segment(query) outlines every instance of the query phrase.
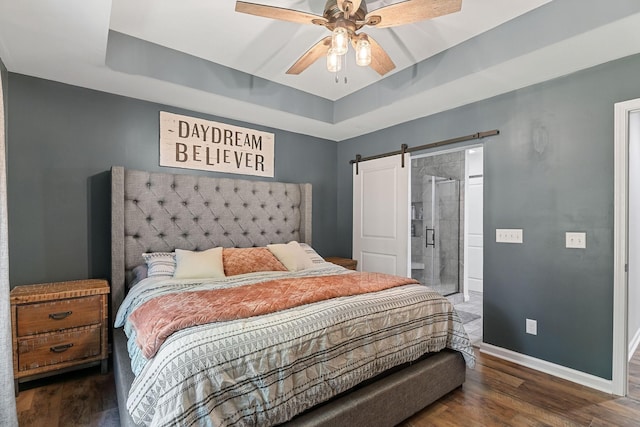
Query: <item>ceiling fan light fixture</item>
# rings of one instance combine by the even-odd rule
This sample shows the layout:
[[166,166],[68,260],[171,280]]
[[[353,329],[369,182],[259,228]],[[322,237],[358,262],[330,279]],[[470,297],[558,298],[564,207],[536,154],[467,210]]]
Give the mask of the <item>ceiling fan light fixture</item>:
[[343,55],[347,53],[348,49],[349,39],[349,35],[346,27],[342,26],[338,26],[332,31],[331,46],[337,55]]
[[342,65],[341,56],[337,54],[334,48],[329,48],[327,55],[327,69],[329,72],[333,72],[337,73],[341,69]]
[[363,37],[359,38],[357,42],[355,47],[356,53],[356,62],[358,66],[370,66],[372,58],[371,45],[369,41],[366,36]]

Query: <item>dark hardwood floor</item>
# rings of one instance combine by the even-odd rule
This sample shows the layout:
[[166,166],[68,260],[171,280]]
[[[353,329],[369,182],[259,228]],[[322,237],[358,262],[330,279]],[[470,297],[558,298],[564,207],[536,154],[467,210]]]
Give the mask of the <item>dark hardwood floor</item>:
[[[629,396],[622,398],[603,393],[486,355],[479,354],[476,369],[467,371],[467,380],[464,385],[404,422],[401,427],[456,426],[640,426],[640,349],[630,363],[630,375]],[[21,385],[21,392],[17,399],[19,426],[67,427],[78,426],[119,426],[119,419],[112,373],[101,376],[98,369],[88,369],[60,377],[55,377]]]

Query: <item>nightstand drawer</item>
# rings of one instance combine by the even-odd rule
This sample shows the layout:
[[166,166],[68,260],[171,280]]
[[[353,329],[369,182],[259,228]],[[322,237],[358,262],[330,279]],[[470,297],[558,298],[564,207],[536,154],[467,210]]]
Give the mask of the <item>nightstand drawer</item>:
[[101,323],[101,308],[103,299],[101,295],[46,302],[42,303],[22,305],[17,307],[17,333],[18,337],[82,326],[97,324]]
[[18,340],[18,367],[19,371],[29,370],[75,360],[79,360],[100,355],[101,351],[101,328],[99,324],[98,326],[67,332],[53,333],[40,335],[33,338],[22,338]]

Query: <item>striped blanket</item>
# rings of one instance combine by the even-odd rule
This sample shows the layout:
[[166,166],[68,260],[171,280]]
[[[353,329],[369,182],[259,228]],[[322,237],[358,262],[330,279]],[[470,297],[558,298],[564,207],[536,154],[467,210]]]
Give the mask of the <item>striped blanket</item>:
[[136,343],[136,332],[128,318],[138,307],[158,296],[209,289],[225,289],[290,277],[307,277],[354,273],[337,266],[328,264],[296,273],[280,272],[257,273],[207,281],[182,280],[149,278],[134,287],[121,306],[116,319],[116,326],[123,326],[129,338],[129,349],[136,378],[130,391],[127,406],[135,422],[155,426],[183,425],[264,426],[278,424],[396,365],[415,360],[425,353],[450,348],[461,352],[470,367],[474,364],[473,351],[461,322],[449,301],[425,286],[414,284],[395,287],[377,292],[325,300],[255,317],[203,324],[178,331],[169,336],[153,358],[146,359]]

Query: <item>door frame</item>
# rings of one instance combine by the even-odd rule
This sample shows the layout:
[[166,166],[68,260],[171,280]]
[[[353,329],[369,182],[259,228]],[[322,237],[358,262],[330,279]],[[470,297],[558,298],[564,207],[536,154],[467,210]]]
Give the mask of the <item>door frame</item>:
[[612,363],[612,393],[621,396],[626,396],[628,384],[628,276],[626,270],[628,259],[628,199],[629,183],[628,179],[629,143],[629,113],[640,110],[640,98],[614,104],[614,272],[613,307],[613,340]]

